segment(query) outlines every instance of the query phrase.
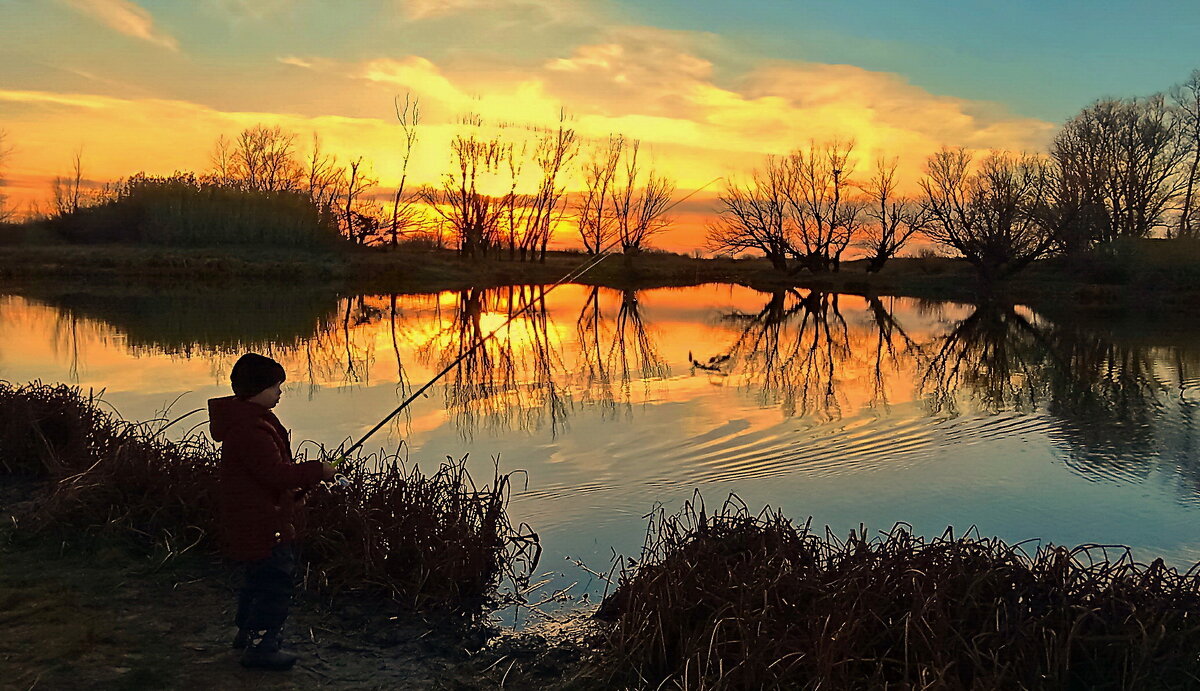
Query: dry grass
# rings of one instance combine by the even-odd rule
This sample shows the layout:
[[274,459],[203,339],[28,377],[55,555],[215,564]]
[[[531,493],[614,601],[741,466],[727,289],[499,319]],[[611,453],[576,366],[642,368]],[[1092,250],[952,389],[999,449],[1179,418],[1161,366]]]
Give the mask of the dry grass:
[[[325,595],[349,592],[386,596],[403,605],[477,615],[496,602],[498,589],[505,580],[513,581],[513,593],[521,590],[540,553],[536,535],[526,526],[511,526],[507,516],[509,476],[496,471],[491,484],[476,488],[462,461],[448,461],[433,475],[424,475],[414,466],[408,470],[398,458],[359,457],[349,460],[349,486],[320,489],[309,498],[308,525],[320,527],[311,531],[305,584]],[[218,449],[201,434],[174,441],[162,434],[173,421],[130,422],[100,408],[99,396],[69,386],[34,383],[21,387],[0,381],[0,473],[47,479],[47,491],[36,503],[28,527],[32,530],[83,530],[130,535],[172,557],[191,551],[215,551]]]
[[732,497],[715,514],[707,515],[699,499],[674,516],[659,512],[652,521],[641,563],[627,563],[615,592],[602,605],[600,616],[612,621],[600,638],[606,682],[617,686],[700,689],[1139,689],[1196,688],[1200,681],[1200,582],[1194,573],[1180,574],[1157,560],[1149,565],[1134,563],[1126,549],[1097,546],[1039,548],[1031,554],[996,539],[947,534],[926,541],[902,525],[872,540],[856,531],[846,540],[816,535],[774,511],[752,514]]

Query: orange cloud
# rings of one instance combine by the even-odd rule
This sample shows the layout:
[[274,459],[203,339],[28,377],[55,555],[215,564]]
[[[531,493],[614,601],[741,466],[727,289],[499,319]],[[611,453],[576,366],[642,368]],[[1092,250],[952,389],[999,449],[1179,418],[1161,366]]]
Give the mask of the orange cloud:
[[148,11],[128,0],[64,0],[66,4],[80,12],[89,16],[119,33],[146,41],[153,44],[176,52],[179,47],[175,37],[155,26],[153,18]]
[[585,10],[582,5],[571,0],[397,0],[396,4],[402,16],[411,21],[418,21],[449,16],[483,12],[508,14],[521,16],[524,21],[559,21],[577,17]]
[[[15,147],[8,176],[22,185],[6,190],[17,202],[45,196],[48,178],[65,171],[74,150],[83,145],[85,173],[94,180],[114,179],[141,170],[153,173],[206,169],[214,139],[256,123],[277,124],[300,133],[299,144],[305,149],[310,131],[319,132],[327,149],[345,156],[366,156],[385,187],[397,183],[402,135],[389,110],[392,94],[410,92],[419,97],[426,116],[410,169],[410,182],[435,184],[447,167],[447,146],[459,128],[455,116],[476,112],[497,127],[490,131],[514,139],[530,135],[520,125],[553,125],[564,108],[582,137],[600,141],[613,132],[642,140],[646,163],[676,178],[681,195],[721,176],[739,175],[760,164],[764,154],[785,152],[814,140],[852,137],[857,141],[858,169],[865,176],[878,155],[900,156],[902,185],[913,188],[927,156],[943,145],[986,149],[1040,150],[1054,131],[1051,123],[1011,115],[998,105],[933,94],[891,74],[851,66],[778,61],[758,64],[728,78],[716,36],[643,27],[610,27],[591,40],[544,59],[483,65],[464,59],[434,61],[418,56],[347,63],[324,58],[294,55],[278,58],[292,69],[306,69],[329,84],[304,108],[327,115],[221,110],[180,100],[118,98],[88,94],[0,90],[0,115]],[[675,250],[698,246],[701,220],[695,209],[680,215],[681,229],[664,236],[662,244]],[[378,117],[345,117],[328,109],[345,98],[384,104]],[[568,189],[579,189],[579,179],[571,179]],[[697,199],[712,197],[715,185]]]

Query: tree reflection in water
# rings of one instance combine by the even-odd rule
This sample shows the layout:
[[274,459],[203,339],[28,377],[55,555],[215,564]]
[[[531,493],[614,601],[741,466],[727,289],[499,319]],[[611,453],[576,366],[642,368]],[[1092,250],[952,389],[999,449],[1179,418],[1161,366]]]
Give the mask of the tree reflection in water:
[[920,386],[931,414],[957,415],[960,411],[960,393],[965,392],[988,412],[1007,410],[1031,412],[1044,395],[1045,382],[1042,373],[1046,353],[1032,325],[1010,308],[993,305],[984,305],[977,308],[971,315],[955,324],[946,335],[933,338],[924,350],[928,355],[924,360]]
[[[876,334],[871,372],[872,394],[868,404],[872,408],[880,407],[886,409],[889,403],[888,392],[890,388],[888,378],[901,376],[903,368],[922,353],[922,348],[904,329],[879,297],[867,297],[872,322]],[[889,298],[890,303],[896,298]]]
[[[694,365],[752,392],[759,404],[778,407],[784,415],[831,421],[867,409],[887,410],[894,400],[915,400],[933,417],[1016,412],[1031,414],[1013,430],[1038,428],[1060,448],[1064,462],[1088,477],[1138,479],[1160,468],[1175,468],[1188,497],[1200,489],[1200,443],[1196,435],[1196,409],[1200,402],[1200,354],[1188,325],[1084,323],[1075,315],[1053,320],[996,303],[979,305],[964,317],[954,305],[835,295],[816,291],[780,290],[764,294],[760,308],[722,311],[715,323],[683,325],[727,340],[713,352],[698,353]],[[295,382],[307,382],[311,395],[328,386],[359,387],[394,380],[399,401],[412,390],[412,365],[424,365],[420,379],[464,353],[524,306],[530,308],[464,358],[443,381],[446,405],[457,430],[466,437],[481,428],[562,431],[572,415],[587,407],[605,417],[633,419],[635,402],[662,399],[670,372],[655,326],[646,317],[639,293],[579,286],[552,295],[561,311],[550,311],[545,288],[525,286],[434,295],[339,296],[321,290],[171,289],[155,292],[42,292],[9,304],[8,319],[44,319],[50,346],[73,378],[87,347],[118,348],[133,354],[207,360],[219,381],[239,353],[254,349],[282,360]]]
[[[618,291],[591,286],[575,323],[579,345],[579,363],[577,367],[577,387],[587,400],[600,406],[611,415],[623,410],[627,417],[632,417],[633,383],[636,379],[643,384],[643,394],[648,394],[651,382],[670,377],[670,367],[660,354],[654,336],[645,324],[636,292],[631,290]],[[620,302],[611,324],[603,314],[602,293],[620,294]]]
[[[623,290],[614,316],[605,315],[602,297],[605,289],[589,288],[576,322],[578,363],[567,363],[562,334],[547,308],[546,287],[525,286],[485,290],[475,289],[459,292],[453,318],[422,348],[426,358],[437,352],[436,362],[441,368],[462,355],[463,361],[453,368],[446,381],[447,405],[461,434],[468,436],[480,428],[534,430],[548,427],[554,436],[565,428],[571,414],[586,406],[597,405],[609,413],[631,409],[632,382],[666,377],[670,372],[642,318],[635,292]],[[503,323],[520,312],[509,324]]]
[[1177,469],[1189,497],[1200,487],[1200,466],[1195,428],[1196,402],[1183,394],[1200,369],[1200,355],[1176,346],[1163,350],[1121,342],[1092,330],[1028,316],[1010,307],[988,303],[954,325],[948,333],[931,343],[922,381],[930,412],[955,414],[964,396],[974,399],[988,412],[1014,411],[1043,413],[1055,422],[1049,436],[1064,451],[1064,463],[1081,474],[1098,479],[1140,480],[1157,468]]
[[839,297],[835,294],[812,292],[803,294],[794,289],[774,291],[765,305],[756,313],[733,311],[722,316],[723,321],[736,327],[737,335],[726,351],[731,368],[743,376],[745,384],[755,392],[760,404],[779,405],[786,416],[816,415],[822,419],[837,419],[842,415],[843,400],[839,390],[841,375],[853,355],[848,324],[838,308]]

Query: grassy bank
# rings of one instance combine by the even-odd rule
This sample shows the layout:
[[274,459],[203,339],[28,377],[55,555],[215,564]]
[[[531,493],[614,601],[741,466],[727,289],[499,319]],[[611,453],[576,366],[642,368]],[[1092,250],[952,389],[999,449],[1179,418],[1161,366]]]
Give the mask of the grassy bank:
[[[693,285],[717,282],[741,284],[764,289],[792,286],[835,292],[972,301],[994,298],[1013,303],[1080,308],[1191,310],[1200,302],[1200,242],[1148,240],[1121,244],[1082,257],[1045,259],[1004,282],[983,287],[965,261],[936,257],[892,259],[880,273],[868,274],[862,261],[847,262],[838,273],[784,275],[762,259],[699,259],[670,253],[647,253],[633,257],[610,256],[572,282],[627,289]],[[341,292],[378,293],[425,292],[506,285],[554,283],[588,263],[591,258],[576,252],[551,252],[545,263],[509,261],[501,256],[468,261],[449,251],[414,248],[345,248],[335,251],[288,249],[255,250],[139,247],[124,245],[28,245],[0,245],[0,284],[19,291],[21,286],[47,281],[147,287],[162,285],[227,285],[231,282],[289,283]]]
[[[113,245],[83,246],[74,245],[0,246],[0,281],[11,284],[49,279],[144,285],[172,284],[185,280],[199,285],[231,281],[280,281],[369,293],[420,292],[521,284],[551,284],[589,263],[592,258],[575,252],[551,252],[544,263],[510,261],[504,258],[464,259],[449,251],[419,249],[381,250],[357,248],[341,251],[264,250],[251,255],[227,249],[172,249]],[[696,259],[674,254],[647,254],[630,260],[622,256],[609,256],[574,282],[625,288],[632,288],[740,281],[770,268],[758,260]]]
[[387,459],[355,458],[348,469],[349,487],[319,489],[309,501],[308,525],[317,525],[303,551],[301,601],[289,623],[289,644],[305,658],[295,672],[282,676],[242,670],[229,646],[237,573],[216,556],[214,521],[216,450],[199,436],[169,442],[163,433],[170,421],[122,421],[101,407],[101,399],[65,385],[0,385],[0,587],[0,678],[21,688],[495,688],[503,679],[539,687],[555,686],[579,656],[530,634],[493,641],[484,615],[503,602],[499,590],[506,581],[516,593],[537,562],[537,536],[508,523],[508,477],[498,473],[487,485],[476,485],[460,462],[448,462],[432,475]]
[[920,539],[902,525],[876,539],[854,532],[844,542],[829,534],[818,535],[769,510],[755,516],[734,500],[710,514],[692,504],[676,515],[655,515],[641,560],[626,567],[615,592],[602,604],[600,615],[612,621],[599,643],[607,682],[615,686],[703,689],[823,689],[827,688],[984,689],[1185,689],[1200,683],[1200,577],[1191,572],[1182,575],[1159,562],[1135,564],[1121,547],[1038,548],[1029,552],[994,539],[947,534],[932,540]]

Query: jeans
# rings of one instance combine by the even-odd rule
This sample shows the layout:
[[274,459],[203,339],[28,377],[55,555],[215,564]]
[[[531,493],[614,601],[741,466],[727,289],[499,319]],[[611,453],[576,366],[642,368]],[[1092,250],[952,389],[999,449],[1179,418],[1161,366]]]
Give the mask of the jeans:
[[266,632],[265,640],[279,641],[279,631],[286,620],[294,587],[297,559],[295,545],[288,543],[274,545],[269,557],[244,563],[244,584],[239,593],[235,622],[238,628],[253,632]]

